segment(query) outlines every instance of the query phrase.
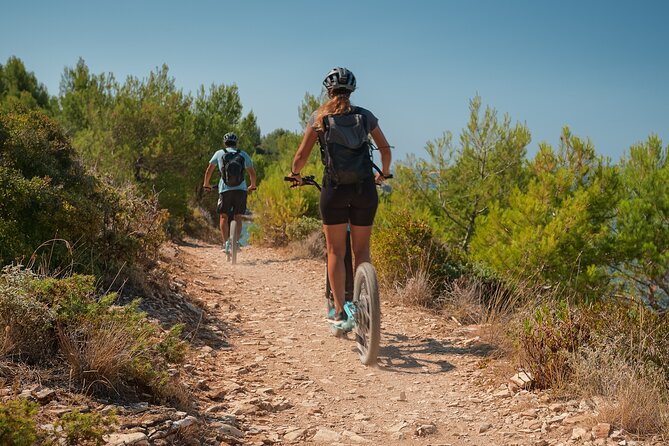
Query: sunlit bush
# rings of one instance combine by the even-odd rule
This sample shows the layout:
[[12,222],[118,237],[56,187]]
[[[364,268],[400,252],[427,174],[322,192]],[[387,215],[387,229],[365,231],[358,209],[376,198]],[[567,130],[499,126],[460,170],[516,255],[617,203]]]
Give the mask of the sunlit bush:
[[307,188],[296,190],[290,188],[278,172],[268,176],[254,193],[250,197],[250,205],[254,211],[254,226],[250,232],[251,241],[279,246],[284,245],[291,239],[288,233],[290,227],[294,227],[307,210],[309,206],[307,200],[316,198],[309,196]]
[[458,276],[460,269],[459,264],[450,257],[447,247],[435,238],[429,225],[404,209],[386,214],[383,219],[377,220],[372,235],[372,259],[381,280],[386,286],[403,285],[420,271],[426,271],[426,279],[431,283],[435,292],[440,291],[448,281]]

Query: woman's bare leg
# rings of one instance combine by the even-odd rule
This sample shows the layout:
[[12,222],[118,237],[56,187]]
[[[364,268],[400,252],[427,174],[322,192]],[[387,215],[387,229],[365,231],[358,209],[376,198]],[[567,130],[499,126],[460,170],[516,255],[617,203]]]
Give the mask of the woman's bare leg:
[[334,295],[334,299],[335,309],[337,313],[343,311],[344,300],[345,296],[345,281],[346,277],[345,266],[346,242],[347,224],[339,224],[335,225],[323,225],[324,232],[327,246],[327,258],[328,262],[327,267],[330,286]]
[[354,273],[360,264],[366,262],[370,262],[371,257],[370,248],[371,233],[373,226],[357,226],[351,225],[351,233],[352,249],[354,257]]

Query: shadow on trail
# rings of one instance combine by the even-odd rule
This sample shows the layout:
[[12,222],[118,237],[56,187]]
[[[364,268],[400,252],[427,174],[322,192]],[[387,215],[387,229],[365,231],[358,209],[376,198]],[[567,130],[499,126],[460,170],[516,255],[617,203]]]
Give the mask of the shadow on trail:
[[[207,345],[215,349],[229,347],[228,338],[232,330],[225,321],[219,319],[207,309],[203,302],[189,295],[180,287],[178,282],[165,281],[161,282],[150,277],[151,292],[141,293],[145,295],[140,300],[139,310],[146,312],[149,318],[156,320],[164,330],[168,330],[177,324],[183,324],[182,338],[194,346],[202,346]],[[129,304],[138,294],[125,291],[119,299],[119,304]]]
[[444,373],[452,370],[456,367],[441,355],[469,355],[481,357],[486,357],[495,349],[486,343],[465,347],[454,344],[450,341],[446,341],[430,338],[415,339],[402,334],[385,332],[382,337],[382,344],[379,355],[379,366],[386,370],[404,373],[423,373],[427,374]]
[[200,248],[205,247],[210,244],[204,241],[200,241],[193,239],[187,240],[183,239],[179,239],[174,241],[174,243],[178,246],[184,246],[196,248]]
[[274,258],[270,259],[264,259],[241,261],[244,265],[249,266],[265,265],[274,264],[283,264],[290,263],[299,259],[293,258],[277,259]]

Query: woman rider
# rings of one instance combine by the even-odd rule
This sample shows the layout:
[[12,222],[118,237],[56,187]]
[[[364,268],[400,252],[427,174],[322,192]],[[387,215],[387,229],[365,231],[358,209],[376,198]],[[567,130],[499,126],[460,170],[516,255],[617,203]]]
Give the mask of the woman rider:
[[345,283],[346,277],[344,260],[346,252],[347,228],[350,224],[352,250],[356,269],[359,264],[370,261],[370,242],[372,227],[378,203],[378,196],[375,183],[383,181],[389,174],[391,159],[390,146],[378,124],[378,120],[370,111],[360,107],[352,108],[349,95],[356,89],[356,79],[352,72],[345,68],[338,67],[331,70],[324,79],[323,84],[327,90],[329,100],[312,114],[308,123],[305,134],[292,162],[291,175],[297,182],[301,182],[300,170],[305,166],[317,139],[324,146],[323,136],[325,131],[323,127],[323,118],[333,115],[345,115],[353,112],[364,115],[367,126],[367,133],[370,133],[381,154],[382,174],[376,173],[376,179],[370,169],[369,177],[359,184],[334,184],[326,168],[320,199],[320,208],[328,255],[328,275],[334,296],[335,312],[333,322],[340,324],[348,319],[343,308],[345,296]]

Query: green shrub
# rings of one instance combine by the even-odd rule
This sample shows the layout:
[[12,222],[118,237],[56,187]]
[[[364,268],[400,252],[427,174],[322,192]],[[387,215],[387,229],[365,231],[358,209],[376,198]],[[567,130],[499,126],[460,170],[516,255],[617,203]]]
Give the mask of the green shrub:
[[278,246],[283,246],[289,241],[288,228],[295,225],[308,209],[308,201],[307,188],[292,191],[284,181],[282,176],[278,172],[267,177],[258,188],[250,197],[250,205],[254,210],[254,227],[250,231],[251,241]]
[[0,345],[2,349],[1,354],[14,354],[30,362],[35,362],[51,356],[55,347],[55,338],[53,328],[55,314],[46,303],[26,296],[26,292],[34,281],[36,276],[30,272],[17,266],[7,266],[2,271],[0,278]]
[[167,238],[165,230],[169,215],[167,211],[161,208],[156,195],[144,196],[137,187],[127,183],[121,186],[111,183],[107,178],[99,183],[98,193],[91,198],[99,202],[102,213],[102,226],[98,230],[91,253],[98,271],[102,273],[116,275],[121,268],[150,267],[157,260],[160,248]]
[[619,286],[622,293],[642,299],[656,311],[665,311],[669,303],[669,227],[666,223],[669,217],[669,146],[662,147],[662,141],[656,136],[651,136],[643,143],[632,146],[620,163],[622,188],[622,199],[617,203],[615,229],[611,234],[615,255],[619,263],[615,266],[615,281]]
[[523,367],[534,375],[535,385],[540,388],[562,388],[570,378],[572,371],[569,363],[571,355],[587,344],[592,326],[592,321],[588,319],[588,313],[579,308],[572,305],[566,300],[557,300],[539,305],[530,316],[523,320],[523,328],[519,338],[522,357],[521,361]]
[[112,426],[116,421],[115,414],[111,413],[108,417],[96,412],[88,413],[81,413],[77,410],[63,415],[55,424],[56,427],[62,428],[62,432],[68,445],[77,445],[92,444],[99,446],[106,444],[103,436],[112,431]]
[[175,325],[168,331],[163,339],[156,345],[156,349],[161,353],[166,360],[172,363],[181,363],[184,361],[188,351],[187,343],[182,340],[181,338],[185,325],[181,323]]
[[303,216],[290,223],[286,228],[286,234],[290,242],[291,241],[300,241],[305,239],[315,232],[322,230],[322,221],[316,218],[305,216]]
[[485,265],[506,283],[522,282],[534,287],[558,285],[583,300],[594,301],[609,293],[614,250],[611,238],[617,212],[615,208],[621,193],[619,169],[597,155],[591,142],[577,137],[565,129],[562,136],[559,151],[543,143],[530,166],[531,175],[527,188],[513,188],[506,203],[492,203],[479,220],[470,247],[470,260]]
[[380,279],[386,286],[403,285],[420,271],[426,271],[429,282],[434,285],[434,291],[438,293],[443,287],[446,282],[458,276],[460,272],[460,267],[458,263],[449,257],[448,249],[434,237],[431,228],[426,222],[415,217],[409,211],[399,210],[388,214],[383,219],[377,222],[372,233],[372,258]]
[[36,443],[38,439],[38,430],[35,424],[34,416],[37,413],[38,405],[23,399],[18,399],[0,405],[0,444],[10,446],[30,446]]

